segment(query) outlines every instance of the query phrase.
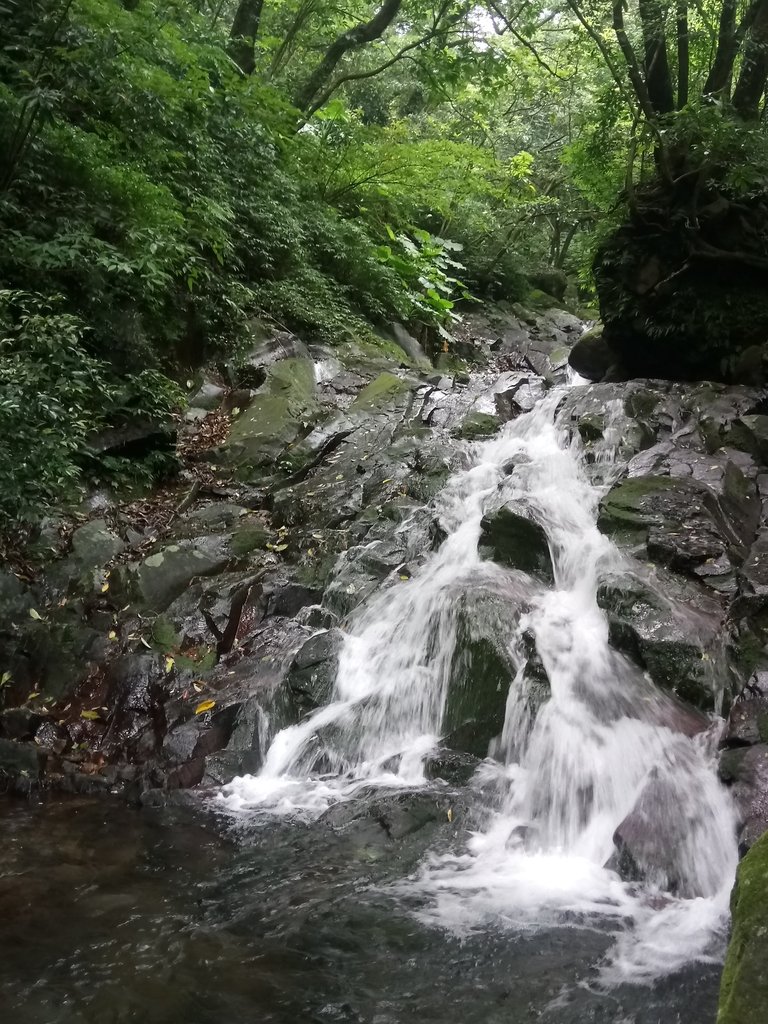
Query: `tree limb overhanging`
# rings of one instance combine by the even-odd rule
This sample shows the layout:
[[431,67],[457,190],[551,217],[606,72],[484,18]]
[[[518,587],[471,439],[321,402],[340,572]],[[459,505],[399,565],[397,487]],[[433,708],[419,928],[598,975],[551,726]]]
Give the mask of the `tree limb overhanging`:
[[381,37],[397,16],[402,5],[402,0],[385,0],[370,20],[345,31],[330,44],[323,57],[295,97],[294,104],[301,110],[307,110],[317,94],[326,84],[339,62],[349,51],[357,49]]

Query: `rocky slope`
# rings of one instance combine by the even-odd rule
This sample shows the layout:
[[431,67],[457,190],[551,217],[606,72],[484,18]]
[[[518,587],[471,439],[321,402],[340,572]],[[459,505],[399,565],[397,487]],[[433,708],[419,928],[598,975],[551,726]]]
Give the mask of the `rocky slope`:
[[[471,316],[459,352],[470,368],[430,367],[411,338],[403,349],[345,344],[331,350],[309,347],[284,332],[264,335],[226,389],[214,377],[201,382],[184,426],[191,470],[183,490],[167,495],[165,516],[142,519],[140,503],[122,507],[97,494],[78,523],[48,522],[35,543],[44,569],[0,573],[0,787],[20,795],[47,788],[89,793],[116,792],[141,802],[160,803],[179,788],[217,786],[260,766],[271,735],[329,699],[343,626],[349,615],[379,587],[396,587],[443,538],[431,500],[453,470],[465,463],[472,442],[492,434],[566,379],[568,355],[583,326],[563,310],[534,311],[501,305]],[[756,387],[638,380],[597,384],[563,391],[561,410],[590,459],[606,437],[617,448],[624,470],[605,492],[598,525],[628,553],[627,571],[601,585],[599,600],[609,618],[612,642],[671,695],[664,721],[674,729],[697,732],[716,714],[725,716],[720,770],[739,807],[741,852],[749,850],[768,827],[768,528],[768,390]],[[434,772],[467,771],[502,729],[506,689],[519,671],[502,641],[493,594],[466,599],[444,725],[446,752],[435,759]],[[546,579],[551,570],[544,532],[513,508],[503,507],[485,517],[481,544],[488,556]],[[726,1006],[738,1005],[754,938],[752,899],[741,882],[734,905],[739,953],[730,953]],[[653,823],[640,804],[617,831],[617,866],[629,878],[641,873]],[[548,683],[531,637],[523,670],[545,700]],[[758,1020],[726,1009],[723,1020]]]

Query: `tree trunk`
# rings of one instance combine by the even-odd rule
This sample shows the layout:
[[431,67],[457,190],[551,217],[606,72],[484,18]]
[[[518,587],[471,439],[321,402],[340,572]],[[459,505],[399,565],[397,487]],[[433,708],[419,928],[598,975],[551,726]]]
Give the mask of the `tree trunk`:
[[733,107],[745,119],[758,119],[760,114],[760,102],[764,93],[768,79],[768,0],[762,0],[756,12],[748,37],[739,78],[733,94]]
[[690,65],[688,12],[687,0],[677,0],[676,22],[678,67],[678,86],[677,109],[682,110],[688,102]]
[[299,91],[294,100],[296,106],[302,110],[306,110],[317,93],[328,80],[339,62],[348,51],[357,49],[380,37],[393,22],[400,10],[402,0],[385,0],[370,20],[344,32],[333,41],[303,87]]
[[709,95],[721,93],[728,87],[738,47],[736,35],[736,13],[738,0],[723,0],[720,16],[717,47],[715,57],[703,90],[705,95]]
[[642,26],[645,62],[645,75],[648,93],[655,112],[662,116],[672,112],[675,107],[674,94],[668,57],[665,24],[666,9],[661,0],[639,0],[638,7]]
[[258,33],[264,0],[240,0],[232,25],[230,36],[229,54],[245,75],[251,75],[255,68],[255,40]]

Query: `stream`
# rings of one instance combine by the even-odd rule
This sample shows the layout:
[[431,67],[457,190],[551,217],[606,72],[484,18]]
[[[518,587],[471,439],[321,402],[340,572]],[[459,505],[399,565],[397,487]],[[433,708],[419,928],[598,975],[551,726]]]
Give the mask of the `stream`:
[[[666,1024],[714,1021],[730,894],[737,861],[734,810],[715,772],[719,721],[702,731],[670,727],[678,708],[636,666],[609,645],[608,622],[596,599],[601,579],[631,570],[630,560],[596,526],[599,499],[620,473],[621,405],[608,409],[609,426],[588,459],[557,415],[566,389],[555,389],[490,440],[468,445],[468,459],[434,500],[443,540],[412,572],[381,587],[348,621],[331,702],[273,735],[262,769],[179,806],[136,810],[75,799],[2,806],[4,846],[0,861],[0,1004],[13,1024],[322,1022],[405,1024],[418,1021],[578,1024]],[[503,731],[475,772],[442,770],[435,753],[444,734],[450,673],[463,606],[485,592],[504,605],[509,656],[519,670],[507,700]],[[502,506],[515,508],[546,531],[552,574],[508,568],[482,557],[482,517]],[[642,880],[621,881],[615,857],[613,833],[638,803],[651,813],[664,838]],[[525,670],[533,641],[549,687]]]

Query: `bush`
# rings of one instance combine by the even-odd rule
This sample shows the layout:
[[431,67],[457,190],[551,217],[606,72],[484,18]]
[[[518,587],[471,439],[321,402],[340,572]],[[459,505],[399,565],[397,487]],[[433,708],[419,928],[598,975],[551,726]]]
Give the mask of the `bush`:
[[91,355],[86,344],[87,329],[79,318],[60,309],[61,304],[33,294],[0,290],[0,531],[34,521],[52,503],[75,500],[84,482],[89,440],[101,429],[133,414],[166,419],[182,400],[179,388],[161,374],[148,370],[127,381],[116,376],[112,365]]

